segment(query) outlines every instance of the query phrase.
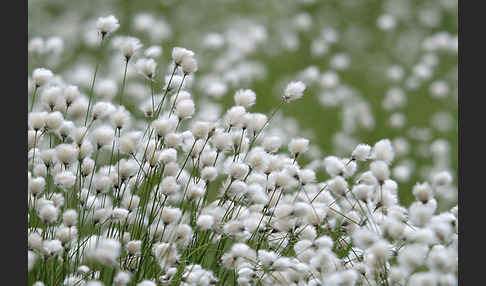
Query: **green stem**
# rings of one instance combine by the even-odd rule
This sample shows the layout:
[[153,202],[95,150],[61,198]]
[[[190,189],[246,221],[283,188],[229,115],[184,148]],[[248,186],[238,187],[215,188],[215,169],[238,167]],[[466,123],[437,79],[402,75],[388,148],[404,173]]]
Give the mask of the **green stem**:
[[[93,99],[93,92],[96,79],[100,64],[100,62],[99,57],[98,57],[95,69],[95,71],[91,84],[89,92],[89,97],[88,106],[85,119],[84,126],[86,126],[90,111]],[[104,37],[102,37],[101,40],[100,44],[99,53],[103,53],[102,52],[104,45],[104,40],[103,42]]]
[[169,118],[172,114],[175,106],[176,105],[179,94],[180,91],[185,79],[187,75],[188,74],[184,73],[182,80],[179,86],[177,91],[176,96],[173,103],[169,113]]
[[177,69],[178,65],[174,65],[174,68],[170,77],[162,99],[157,108],[156,114],[155,118],[158,118],[159,115],[161,110],[162,110],[163,104],[168,93],[170,84],[171,84],[173,77]]
[[123,105],[123,98],[125,86],[127,70],[129,59],[128,57],[126,60],[124,71],[124,74],[122,84],[120,96],[120,105]]
[[33,109],[33,108],[35,101],[38,88],[38,85],[36,84],[33,94],[32,99],[30,110],[31,112]]

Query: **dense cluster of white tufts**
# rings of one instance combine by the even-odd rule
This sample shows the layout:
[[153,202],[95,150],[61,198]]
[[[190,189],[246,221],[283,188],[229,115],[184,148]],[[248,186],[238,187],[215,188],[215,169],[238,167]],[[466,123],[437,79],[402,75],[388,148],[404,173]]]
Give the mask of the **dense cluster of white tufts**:
[[[415,127],[404,130],[407,120],[403,110],[409,101],[408,94],[429,82],[428,92],[434,100],[445,100],[455,87],[446,80],[433,78],[435,67],[439,65],[438,52],[457,54],[454,35],[438,33],[419,41],[424,45],[413,52],[424,57],[409,68],[401,65],[386,66],[383,76],[391,84],[380,103],[389,116],[389,125],[402,135],[365,143],[357,134],[361,131],[372,131],[382,123],[376,121],[371,104],[348,84],[343,72],[354,69],[355,57],[338,49],[340,42],[360,50],[366,40],[360,30],[342,30],[325,26],[310,38],[309,54],[318,61],[327,56],[327,71],[314,64],[278,82],[273,100],[278,103],[271,112],[263,113],[256,102],[271,96],[252,84],[266,78],[271,69],[252,57],[262,49],[273,55],[281,50],[290,53],[300,49],[299,34],[315,32],[316,18],[301,10],[280,23],[277,44],[270,28],[256,21],[235,20],[220,32],[187,35],[194,43],[166,50],[175,29],[161,17],[138,11],[122,30],[116,16],[99,17],[82,26],[79,39],[65,35],[45,38],[35,37],[29,41],[29,56],[35,58],[29,79],[28,148],[28,265],[29,285],[101,286],[212,285],[293,285],[297,286],[378,285],[457,285],[458,261],[458,214],[456,178],[451,170],[449,141],[434,138],[430,129]],[[297,99],[326,108],[340,107],[340,125],[325,121],[324,125],[342,128],[328,136],[335,148],[325,153],[316,145],[316,134],[302,130],[296,120],[283,114],[295,107]],[[375,28],[382,33],[394,33],[403,20],[396,3],[377,16]],[[96,54],[92,61],[81,58],[64,68],[62,54],[76,54],[74,42],[86,47]],[[419,16],[423,25],[435,28],[434,19],[450,3]],[[409,156],[413,151],[431,157],[435,164],[423,170]],[[452,128],[445,113],[436,115],[437,130],[447,131]],[[401,41],[400,47],[419,42],[417,32]],[[135,36],[116,36],[121,30],[130,31]],[[317,1],[304,0],[294,5],[310,5]],[[191,16],[183,26],[195,27]],[[403,198],[408,195],[411,201],[405,205]],[[416,171],[424,175],[416,179]],[[404,182],[414,182],[409,188]]]

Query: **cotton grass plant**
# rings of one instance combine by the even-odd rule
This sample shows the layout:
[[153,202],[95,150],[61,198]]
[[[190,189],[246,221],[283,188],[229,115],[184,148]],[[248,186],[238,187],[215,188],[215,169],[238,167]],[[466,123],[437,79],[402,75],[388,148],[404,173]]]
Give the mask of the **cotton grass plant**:
[[[288,81],[280,93],[280,102],[268,115],[251,110],[260,96],[248,88],[238,89],[233,96],[234,104],[218,117],[212,117],[214,106],[199,101],[192,84],[199,70],[197,53],[187,48],[173,46],[169,63],[162,68],[155,48],[140,49],[149,45],[132,36],[117,37],[116,32],[120,24],[114,15],[97,19],[96,59],[86,87],[78,86],[54,71],[39,66],[33,73],[28,122],[28,285],[139,285],[457,285],[458,205],[445,210],[438,210],[439,197],[453,188],[453,175],[447,171],[435,172],[430,180],[417,182],[412,191],[415,200],[408,206],[401,205],[398,196],[401,184],[391,177],[397,155],[396,144],[389,139],[357,144],[346,156],[326,155],[307,164],[302,157],[311,151],[311,141],[303,136],[271,132],[281,109],[292,109],[295,100],[304,101],[310,92],[304,82],[298,79]],[[95,88],[98,77],[116,76],[100,74],[102,65],[111,45],[118,49],[121,70],[120,85],[105,84],[100,90]],[[138,89],[143,96],[137,101],[127,96],[127,85],[136,80],[144,83]],[[323,80],[325,86],[332,86],[335,80],[330,74]],[[336,59],[336,67],[346,66],[346,57]],[[385,29],[391,25],[386,17],[379,22]],[[211,81],[212,93],[219,92],[214,86],[218,81]],[[218,46],[215,35],[208,43]],[[437,84],[433,91],[440,95],[441,87]]]

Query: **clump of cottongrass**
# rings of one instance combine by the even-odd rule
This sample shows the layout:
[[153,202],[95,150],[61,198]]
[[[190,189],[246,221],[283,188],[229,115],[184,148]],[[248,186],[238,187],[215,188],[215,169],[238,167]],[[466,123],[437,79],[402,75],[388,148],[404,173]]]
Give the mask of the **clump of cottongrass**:
[[[119,100],[96,101],[92,94],[100,60],[90,83],[87,100],[82,88],[61,79],[43,89],[43,102],[33,102],[28,121],[29,158],[28,183],[29,224],[28,231],[28,265],[30,281],[47,285],[159,285],[354,285],[389,285],[454,283],[457,279],[458,208],[438,211],[438,195],[451,186],[454,177],[445,170],[413,187],[415,201],[407,208],[399,203],[398,194],[402,186],[393,179],[393,164],[406,148],[399,142],[383,139],[373,144],[354,144],[345,155],[315,156],[309,137],[282,132],[272,132],[271,121],[280,108],[312,92],[303,81],[291,81],[281,92],[279,105],[268,115],[251,111],[259,96],[251,89],[238,89],[234,95],[234,105],[217,116],[204,117],[216,109],[200,103],[201,99],[191,88],[194,75],[200,73],[195,51],[180,47],[173,48],[166,76],[158,68],[157,51],[147,52],[135,61],[134,68],[147,83],[150,93],[142,83],[140,106],[146,116],[139,116],[137,108],[122,102],[125,86],[131,85],[132,77],[127,77],[128,65],[143,46],[138,38],[122,37],[117,44],[126,62]],[[104,42],[120,27],[115,16],[99,18],[96,25],[101,37],[100,53]],[[367,105],[357,101],[347,114],[351,130],[356,114],[364,122],[369,122]],[[37,89],[48,84],[53,72],[37,69],[33,77]],[[349,59],[345,54],[333,59],[334,69],[346,69]],[[325,88],[334,88],[339,80],[328,75],[321,79]],[[307,16],[301,15],[296,21],[300,30],[308,26]],[[255,43],[266,36],[256,27],[252,32]],[[442,154],[444,147],[440,142],[434,145],[435,153]],[[315,71],[310,71],[306,82],[316,81]],[[305,156],[316,160],[308,165],[301,164]],[[333,42],[333,33],[328,31],[323,37]]]

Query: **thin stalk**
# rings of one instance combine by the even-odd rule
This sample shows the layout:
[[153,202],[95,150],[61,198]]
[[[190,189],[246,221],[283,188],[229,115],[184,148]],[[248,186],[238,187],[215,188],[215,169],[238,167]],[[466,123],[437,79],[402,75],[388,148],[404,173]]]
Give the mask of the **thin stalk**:
[[152,108],[152,120],[154,120],[155,110],[154,94],[153,81],[154,80],[148,79],[148,81],[150,81],[151,96]]
[[174,65],[174,68],[170,77],[162,99],[157,108],[156,114],[155,118],[157,118],[161,111],[163,107],[163,104],[168,93],[170,84],[171,84],[173,77],[177,69],[178,65]]
[[177,176],[176,175],[176,180],[178,179],[188,160],[188,159],[190,156],[192,152],[197,141],[198,140],[195,140],[187,156],[186,157],[182,167],[181,168]]
[[129,59],[130,58],[126,58],[126,61],[124,70],[124,74],[121,88],[120,99],[120,105],[123,105],[123,98],[125,86],[127,70]]
[[178,88],[176,95],[176,96],[173,103],[169,113],[169,118],[172,114],[175,106],[176,105],[179,94],[180,91],[185,79],[187,75],[188,74],[184,73],[181,83]]
[[[248,150],[251,150],[258,137],[265,128],[270,122],[275,115],[280,109],[285,102],[285,101],[282,100],[275,110],[273,111],[263,126],[257,133],[253,138],[250,143]],[[248,152],[247,152],[244,158],[245,161],[248,154]]]
[[[95,69],[95,71],[91,84],[89,92],[89,97],[88,106],[84,123],[84,126],[86,126],[88,118],[90,113],[90,109],[92,104],[93,98],[93,92],[96,79],[100,64],[100,62],[99,57],[98,57]],[[102,36],[100,44],[99,53],[101,53],[103,49],[104,45],[104,37]]]
[[98,158],[99,150],[97,150],[95,155],[95,159],[93,168],[92,173],[90,178],[90,182],[88,188],[88,192],[89,192],[91,187],[94,175],[96,168],[96,166]]
[[33,170],[35,159],[35,154],[37,142],[37,130],[35,130],[34,137],[34,145],[33,150],[32,165],[32,170]]
[[38,87],[37,83],[36,86],[35,86],[32,98],[31,106],[29,111],[32,111],[33,109],[33,108],[35,101],[37,93]]

